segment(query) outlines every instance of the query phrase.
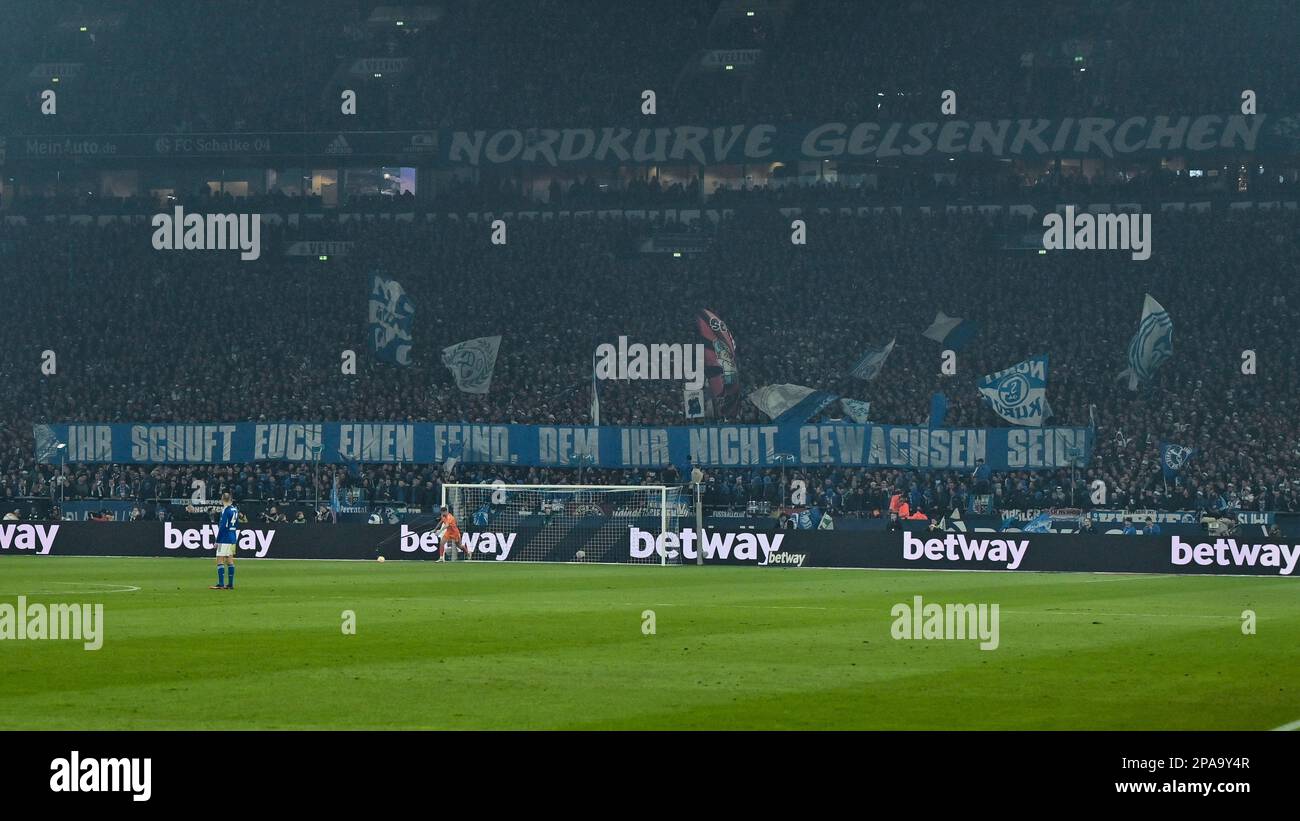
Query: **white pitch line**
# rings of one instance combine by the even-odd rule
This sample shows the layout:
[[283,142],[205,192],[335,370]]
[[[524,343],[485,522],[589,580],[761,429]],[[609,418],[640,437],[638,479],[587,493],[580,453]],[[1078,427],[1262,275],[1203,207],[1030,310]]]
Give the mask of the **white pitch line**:
[[1273,731],[1295,731],[1300,730],[1300,719],[1296,720],[1280,726],[1273,729]]
[[[1127,617],[1161,619],[1165,618],[1182,619],[1199,619],[1219,621],[1233,621],[1236,616],[1220,616],[1212,615],[1167,613],[1163,614],[1086,611],[1028,610],[1003,610],[999,612],[1015,615],[1038,616],[1082,616]],[[847,608],[800,606],[724,604],[694,603],[651,603],[646,605],[626,602],[621,602],[618,606],[637,607],[683,607],[745,609],[792,609],[829,611],[834,610],[856,612],[876,613],[881,611],[876,609],[866,608]]]
[[[654,608],[674,607],[726,609],[787,609],[848,612],[879,613],[880,609],[872,608],[748,604],[723,604],[696,602],[661,603],[601,602],[585,601],[585,605]],[[1203,620],[1235,622],[1239,617],[1231,615],[1182,614],[1178,613],[1142,613],[1098,611],[1027,610],[999,610],[1005,614],[1024,616],[1111,617],[1188,620],[1198,619]],[[487,600],[477,599],[461,599],[466,603],[492,603]]]
[[1194,614],[1175,614],[1171,613],[1165,614],[1108,612],[1092,611],[1060,611],[1056,610],[1044,611],[1032,611],[1006,610],[1001,612],[1017,615],[1053,615],[1076,616],[1105,616],[1151,618],[1199,619],[1222,620],[1236,618],[1229,616],[1217,616]]
[[115,589],[65,590],[47,590],[39,588],[22,591],[6,593],[2,595],[77,595],[107,593],[138,592],[142,588],[138,586],[110,584],[106,583],[70,582],[45,582],[43,586],[69,586],[77,588],[117,588]]

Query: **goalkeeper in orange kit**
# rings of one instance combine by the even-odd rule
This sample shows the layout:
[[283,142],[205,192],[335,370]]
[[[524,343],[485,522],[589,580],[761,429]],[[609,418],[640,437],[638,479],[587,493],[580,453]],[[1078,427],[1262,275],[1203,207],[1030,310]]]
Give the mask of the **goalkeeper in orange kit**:
[[[442,507],[441,512],[439,531],[439,555],[438,562],[444,561],[446,548],[450,543],[457,551],[461,549],[460,543],[461,535],[456,519],[448,508]],[[473,558],[467,550],[464,555],[468,559]]]

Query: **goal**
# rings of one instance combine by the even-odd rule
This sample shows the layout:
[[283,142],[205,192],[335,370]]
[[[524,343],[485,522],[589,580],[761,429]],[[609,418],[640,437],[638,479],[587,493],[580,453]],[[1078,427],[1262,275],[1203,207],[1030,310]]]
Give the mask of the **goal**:
[[467,539],[486,531],[514,537],[509,558],[526,561],[678,564],[680,556],[671,558],[651,550],[648,556],[633,556],[646,550],[633,551],[632,538],[638,534],[644,547],[648,536],[657,539],[660,534],[679,531],[680,518],[689,513],[689,497],[679,489],[660,485],[631,486],[581,485],[522,485],[499,483],[486,484],[443,484],[442,503],[454,515]]

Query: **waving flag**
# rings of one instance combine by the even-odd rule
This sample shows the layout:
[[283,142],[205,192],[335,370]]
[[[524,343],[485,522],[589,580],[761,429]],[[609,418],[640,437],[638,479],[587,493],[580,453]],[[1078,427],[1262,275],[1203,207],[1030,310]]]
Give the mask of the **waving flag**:
[[[1039,514],[1029,521],[1023,524],[1020,528],[1021,532],[1030,533],[1049,533],[1053,532],[1051,525],[1052,523],[1052,515],[1048,512],[1044,512]],[[1004,521],[1004,530],[1006,526],[1006,522]]]
[[489,390],[502,337],[499,335],[468,340],[443,348],[442,362],[451,372],[460,391],[469,393],[486,394]]
[[1173,322],[1167,311],[1153,298],[1149,294],[1145,295],[1142,317],[1139,327],[1130,344],[1128,354],[1128,367],[1120,376],[1127,375],[1130,390],[1137,390],[1139,383],[1150,380],[1155,369],[1172,356],[1172,340]]
[[1161,467],[1165,481],[1176,478],[1181,471],[1195,454],[1195,448],[1171,443],[1161,443]]
[[748,400],[777,423],[797,423],[806,421],[838,398],[836,395],[803,386],[788,384],[766,386],[755,391],[748,396]]
[[53,463],[56,459],[59,447],[62,443],[54,433],[52,428],[45,424],[34,425],[34,432],[36,459],[37,463]]
[[600,408],[594,354],[593,356],[593,363],[590,412],[591,422],[593,426],[600,426]]
[[870,403],[866,401],[845,398],[841,397],[840,402],[846,416],[854,422],[862,425],[868,421],[870,412]]
[[880,350],[868,349],[863,355],[858,362],[850,371],[851,375],[868,381],[873,380],[879,375],[885,361],[894,348],[896,340],[892,338],[890,343]]
[[709,393],[713,397],[716,409],[723,413],[729,412],[739,398],[740,392],[735,341],[725,322],[711,310],[703,309],[696,316],[697,329],[704,341],[704,371]]
[[373,275],[368,311],[371,350],[378,359],[402,365],[410,365],[409,355],[412,345],[411,331],[415,307],[398,282],[379,275]]
[[1040,426],[1052,412],[1046,397],[1048,357],[1044,355],[1030,358],[1001,371],[981,378],[977,384],[978,389],[992,409],[1004,419],[1017,425]]
[[977,328],[976,324],[970,321],[955,317],[950,317],[940,310],[934,321],[921,335],[940,343],[953,350],[958,350],[975,335]]

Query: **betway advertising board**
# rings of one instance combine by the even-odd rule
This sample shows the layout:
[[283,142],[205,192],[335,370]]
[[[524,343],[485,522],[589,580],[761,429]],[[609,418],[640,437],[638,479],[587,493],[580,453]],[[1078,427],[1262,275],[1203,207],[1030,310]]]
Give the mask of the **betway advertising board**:
[[[543,527],[521,528],[517,533],[467,529],[460,542],[471,558],[495,561],[574,561],[579,550],[602,562],[650,561],[689,566],[722,564],[761,567],[856,568],[1024,572],[1087,572],[1277,576],[1296,578],[1300,560],[1300,543],[1284,544],[1255,539],[1170,536],[1128,536],[1046,533],[966,533],[706,530],[702,536],[688,530],[657,533],[647,520],[630,526],[610,544],[606,537],[598,547],[593,540],[608,528],[574,527],[559,536]],[[0,556],[76,556],[215,557],[216,526],[193,523],[63,523],[0,523]],[[237,557],[249,559],[387,560],[428,560],[436,558],[438,547],[435,526],[338,524],[314,524],[241,527]]]

